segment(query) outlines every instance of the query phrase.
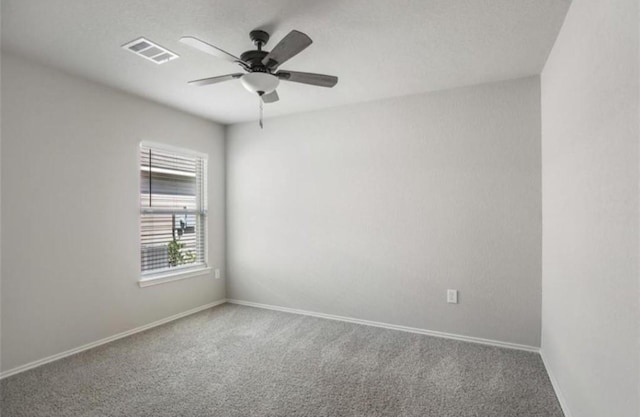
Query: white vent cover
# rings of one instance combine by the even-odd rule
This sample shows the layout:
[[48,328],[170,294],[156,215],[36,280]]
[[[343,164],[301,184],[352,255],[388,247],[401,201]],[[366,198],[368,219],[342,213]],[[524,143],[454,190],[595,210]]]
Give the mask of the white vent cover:
[[141,37],[126,44],[121,47],[157,64],[162,64],[179,57],[178,55],[159,45],[143,37]]

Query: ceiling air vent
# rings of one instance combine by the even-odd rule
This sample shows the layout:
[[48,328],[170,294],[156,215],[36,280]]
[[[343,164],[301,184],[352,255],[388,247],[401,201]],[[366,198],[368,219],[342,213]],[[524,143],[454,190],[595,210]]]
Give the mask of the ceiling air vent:
[[159,45],[147,39],[141,37],[122,46],[122,47],[140,56],[157,64],[162,64],[179,57],[178,55]]

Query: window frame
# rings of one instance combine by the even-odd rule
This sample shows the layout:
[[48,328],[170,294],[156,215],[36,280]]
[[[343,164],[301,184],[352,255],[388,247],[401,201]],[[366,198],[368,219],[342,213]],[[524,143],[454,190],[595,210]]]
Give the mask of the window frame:
[[[212,268],[209,264],[208,227],[208,154],[186,148],[149,141],[141,141],[138,145],[137,160],[138,186],[137,190],[138,212],[138,270],[139,276],[138,283],[140,287],[145,287],[200,276],[211,275]],[[200,202],[200,209],[183,211],[187,213],[201,216],[201,226],[203,230],[203,262],[193,266],[189,265],[165,268],[142,272],[142,258],[141,254],[142,244],[141,234],[142,226],[142,215],[165,212],[174,210],[163,208],[155,209],[142,206],[140,197],[142,186],[142,178],[140,164],[142,157],[142,151],[144,147],[175,154],[181,156],[200,158],[203,162],[200,195],[196,197]],[[178,214],[182,211],[174,211]]]

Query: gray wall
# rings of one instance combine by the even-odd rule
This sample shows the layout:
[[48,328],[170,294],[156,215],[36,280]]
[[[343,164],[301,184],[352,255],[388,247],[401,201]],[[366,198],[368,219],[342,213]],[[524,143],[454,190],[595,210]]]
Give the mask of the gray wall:
[[635,417],[640,416],[640,374],[638,258],[638,156],[638,87],[638,0],[601,1],[597,0],[580,0],[572,3],[562,30],[542,74],[543,258],[543,327],[542,350],[550,373],[556,380],[565,403],[573,416],[586,417],[618,416]]
[[[2,256],[2,238],[1,240],[2,232],[1,220],[2,194],[1,190],[2,178],[1,174],[2,170],[1,168],[2,164],[1,162],[2,160],[1,156],[2,142],[1,140],[2,136],[2,123],[1,98],[0,101],[0,369],[1,371],[2,355],[2,325],[1,321],[2,301],[2,262],[1,264]],[[2,89],[1,84],[2,64],[2,58],[0,53],[0,98]]]
[[[229,297],[244,300],[529,345],[540,346],[541,270],[541,194],[539,77],[523,79],[369,103],[266,120],[263,132],[254,123],[234,125],[227,129],[227,181]],[[460,305],[446,304],[446,288],[460,290]]]
[[224,128],[213,123],[7,55],[2,58],[2,292],[2,369],[6,370],[182,312],[225,297],[225,281],[201,277],[139,289],[139,221],[138,142],[147,140],[186,147],[209,154],[209,261],[215,267],[224,264]]

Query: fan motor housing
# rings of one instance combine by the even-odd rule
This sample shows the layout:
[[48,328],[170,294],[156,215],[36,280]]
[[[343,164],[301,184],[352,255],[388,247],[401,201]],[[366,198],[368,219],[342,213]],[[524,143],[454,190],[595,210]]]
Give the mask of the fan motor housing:
[[241,54],[240,59],[245,62],[249,63],[252,71],[263,72],[268,72],[266,68],[262,63],[263,58],[268,55],[268,51],[253,50],[247,51]]

